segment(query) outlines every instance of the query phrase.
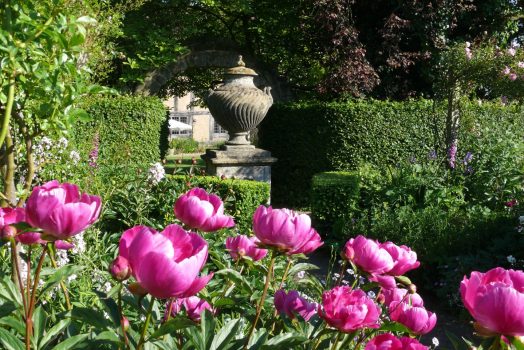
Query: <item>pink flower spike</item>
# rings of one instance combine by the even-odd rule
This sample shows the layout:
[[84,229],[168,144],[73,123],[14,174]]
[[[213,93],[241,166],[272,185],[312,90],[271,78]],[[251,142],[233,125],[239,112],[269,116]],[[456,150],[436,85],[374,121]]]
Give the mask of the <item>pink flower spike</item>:
[[346,259],[352,262],[364,271],[373,274],[381,274],[389,272],[393,268],[395,264],[391,255],[386,249],[382,248],[380,244],[374,240],[368,239],[361,235],[350,239],[346,244],[344,248],[343,255]]
[[66,239],[83,231],[95,222],[100,214],[101,204],[99,197],[85,194],[80,194],[77,186],[69,183],[60,184],[58,181],[54,180],[43,185],[35,187],[27,201],[26,208],[26,217],[27,221],[31,226],[40,228],[44,231],[46,240],[48,235],[58,240],[62,239]]
[[226,237],[226,248],[229,252],[233,260],[237,261],[243,257],[246,256],[250,257],[254,261],[258,261],[264,258],[267,254],[267,249],[258,248],[257,244],[260,241],[255,237],[248,237],[244,235],[240,235],[235,237]]
[[293,290],[286,294],[284,290],[280,289],[275,293],[274,300],[274,304],[277,311],[282,314],[286,314],[289,318],[293,319],[297,313],[299,315],[306,321],[309,321],[317,312],[318,304],[308,302],[305,298],[301,297],[297,291]]
[[271,207],[259,206],[255,212],[253,219],[253,230],[261,245],[271,247],[288,255],[299,254],[306,254],[310,253],[323,245],[320,236],[316,230],[311,227],[311,220],[309,216],[305,214],[299,214],[287,209],[274,209]]
[[211,232],[226,228],[232,227],[235,225],[233,218],[224,214],[224,208],[222,200],[217,196],[213,194],[208,194],[204,189],[198,188],[194,188],[189,191],[178,198],[175,204],[174,209],[175,216],[186,225],[191,228],[200,230],[206,232]]
[[460,291],[463,303],[471,315],[477,322],[480,329],[484,329],[493,333],[508,336],[524,336],[524,271],[506,270],[500,267],[497,267],[485,273],[477,272],[472,272],[469,279],[465,276],[460,285]]

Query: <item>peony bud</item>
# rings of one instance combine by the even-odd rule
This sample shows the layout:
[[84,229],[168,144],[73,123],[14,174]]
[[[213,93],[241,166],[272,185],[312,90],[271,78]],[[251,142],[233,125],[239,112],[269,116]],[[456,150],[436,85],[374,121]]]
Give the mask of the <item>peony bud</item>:
[[6,226],[4,226],[1,231],[0,236],[3,241],[9,241],[10,239],[15,237],[17,233],[17,231],[15,227],[8,225]]
[[121,324],[124,331],[128,331],[128,330],[130,326],[129,320],[124,316],[122,316],[121,320]]
[[118,281],[123,281],[129,278],[131,274],[131,269],[130,267],[127,259],[121,256],[118,256],[111,264],[109,268],[109,270],[112,276]]

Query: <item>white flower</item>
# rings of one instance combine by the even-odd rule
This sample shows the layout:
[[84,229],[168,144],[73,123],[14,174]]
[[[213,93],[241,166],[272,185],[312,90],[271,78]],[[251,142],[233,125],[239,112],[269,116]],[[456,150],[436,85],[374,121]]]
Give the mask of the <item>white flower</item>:
[[77,279],[77,275],[75,274],[73,274],[67,277],[67,283],[71,283],[73,281]]
[[512,263],[512,265],[516,263],[516,258],[511,255],[510,255],[508,257],[507,255],[507,260],[511,265]]
[[297,274],[297,276],[299,279],[303,279],[305,276],[305,271],[299,271]]
[[103,287],[105,292],[108,293],[111,291],[112,286],[110,282],[106,282]]
[[347,269],[346,272],[350,275],[354,275],[355,273],[353,269]]
[[376,297],[376,296],[375,292],[371,291],[370,291],[367,293],[368,297],[372,299]]
[[75,165],[80,161],[80,155],[77,151],[73,150],[72,149],[69,156],[71,160],[72,160]]
[[83,233],[73,236],[72,241],[72,242],[74,246],[72,249],[72,253],[77,254],[81,254],[85,252],[86,248],[86,244],[84,238]]
[[438,338],[434,337],[433,336],[432,341],[433,345],[436,347],[440,346],[439,345],[439,342]]
[[157,162],[151,166],[148,171],[148,180],[155,185],[159,183],[165,176],[165,172],[164,168],[161,163]]
[[507,50],[507,53],[511,56],[515,56],[516,52],[515,48],[511,47]]
[[61,152],[66,149],[68,145],[68,141],[65,137],[61,137],[58,141],[58,151]]
[[58,267],[61,267],[69,263],[69,259],[66,250],[57,250],[56,262]]

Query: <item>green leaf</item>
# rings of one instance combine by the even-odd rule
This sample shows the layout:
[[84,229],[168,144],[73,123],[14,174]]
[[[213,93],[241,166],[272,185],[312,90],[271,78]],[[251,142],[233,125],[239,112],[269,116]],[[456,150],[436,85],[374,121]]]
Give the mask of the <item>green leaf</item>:
[[63,341],[51,349],[54,350],[67,350],[74,349],[77,347],[74,347],[88,338],[88,334],[80,334],[68,338]]
[[22,306],[22,301],[20,295],[17,288],[11,280],[9,276],[4,277],[4,278],[1,283],[0,292],[0,298],[9,301],[13,302],[17,308],[21,308]]
[[18,318],[14,316],[9,316],[1,318],[0,319],[0,325],[5,326],[16,331],[21,335],[25,335],[25,324]]
[[266,329],[262,328],[255,331],[248,345],[249,346],[249,350],[256,350],[261,349],[261,348],[266,342],[269,335]]
[[518,337],[512,337],[511,339],[511,343],[516,349],[517,350],[524,350],[524,344],[522,340]]
[[289,349],[301,344],[307,341],[307,338],[304,337],[295,333],[282,333],[272,338],[268,341],[266,343],[262,348],[263,349],[271,350],[280,349]]
[[235,336],[240,326],[240,319],[235,319],[237,320],[230,321],[216,333],[210,347],[211,350],[223,350],[228,346],[230,342]]
[[151,336],[151,338],[158,338],[166,334],[171,334],[177,330],[183,329],[189,327],[193,326],[196,324],[188,318],[177,316],[162,324]]
[[301,271],[316,270],[320,269],[319,268],[319,267],[313,264],[307,263],[298,263],[291,268],[288,273],[288,276],[293,276],[297,273]]
[[107,331],[101,332],[101,333],[97,335],[95,339],[97,340],[101,340],[108,341],[114,343],[121,343],[121,341],[118,335],[113,330],[109,330]]
[[61,320],[48,330],[41,339],[39,343],[39,348],[44,348],[48,343],[61,334],[62,331],[70,324],[71,320],[68,316],[66,319]]
[[253,291],[252,288],[248,281],[237,271],[232,269],[223,269],[216,272],[215,271],[215,275],[224,275],[226,280],[230,280],[239,285],[243,287],[250,295]]
[[93,326],[98,329],[107,329],[110,325],[109,321],[104,317],[103,313],[97,310],[90,308],[78,307],[73,308],[71,317],[74,319]]
[[83,25],[90,24],[88,25],[93,25],[97,24],[97,20],[91,17],[87,16],[82,16],[76,19],[76,23],[83,24]]
[[3,328],[0,328],[0,343],[2,343],[6,350],[24,350],[25,348],[24,343],[23,345],[22,341],[17,338],[12,334]]
[[13,302],[9,301],[8,301],[0,305],[0,318],[11,314],[11,313],[17,309]]
[[39,295],[44,295],[48,291],[52,289],[56,286],[67,277],[73,274],[76,274],[84,268],[77,265],[65,265],[57,270],[48,278],[41,291]]

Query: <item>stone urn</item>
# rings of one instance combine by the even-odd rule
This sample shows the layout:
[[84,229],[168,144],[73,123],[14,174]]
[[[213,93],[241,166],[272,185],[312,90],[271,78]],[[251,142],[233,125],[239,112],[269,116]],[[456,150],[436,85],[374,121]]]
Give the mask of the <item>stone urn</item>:
[[229,139],[225,144],[232,146],[249,146],[250,142],[246,139],[250,130],[255,129],[262,121],[273,102],[269,86],[260,91],[254,84],[253,80],[257,73],[253,70],[246,67],[240,55],[238,66],[227,70],[224,76],[224,83],[209,92],[205,100],[212,115],[218,124],[228,131]]

